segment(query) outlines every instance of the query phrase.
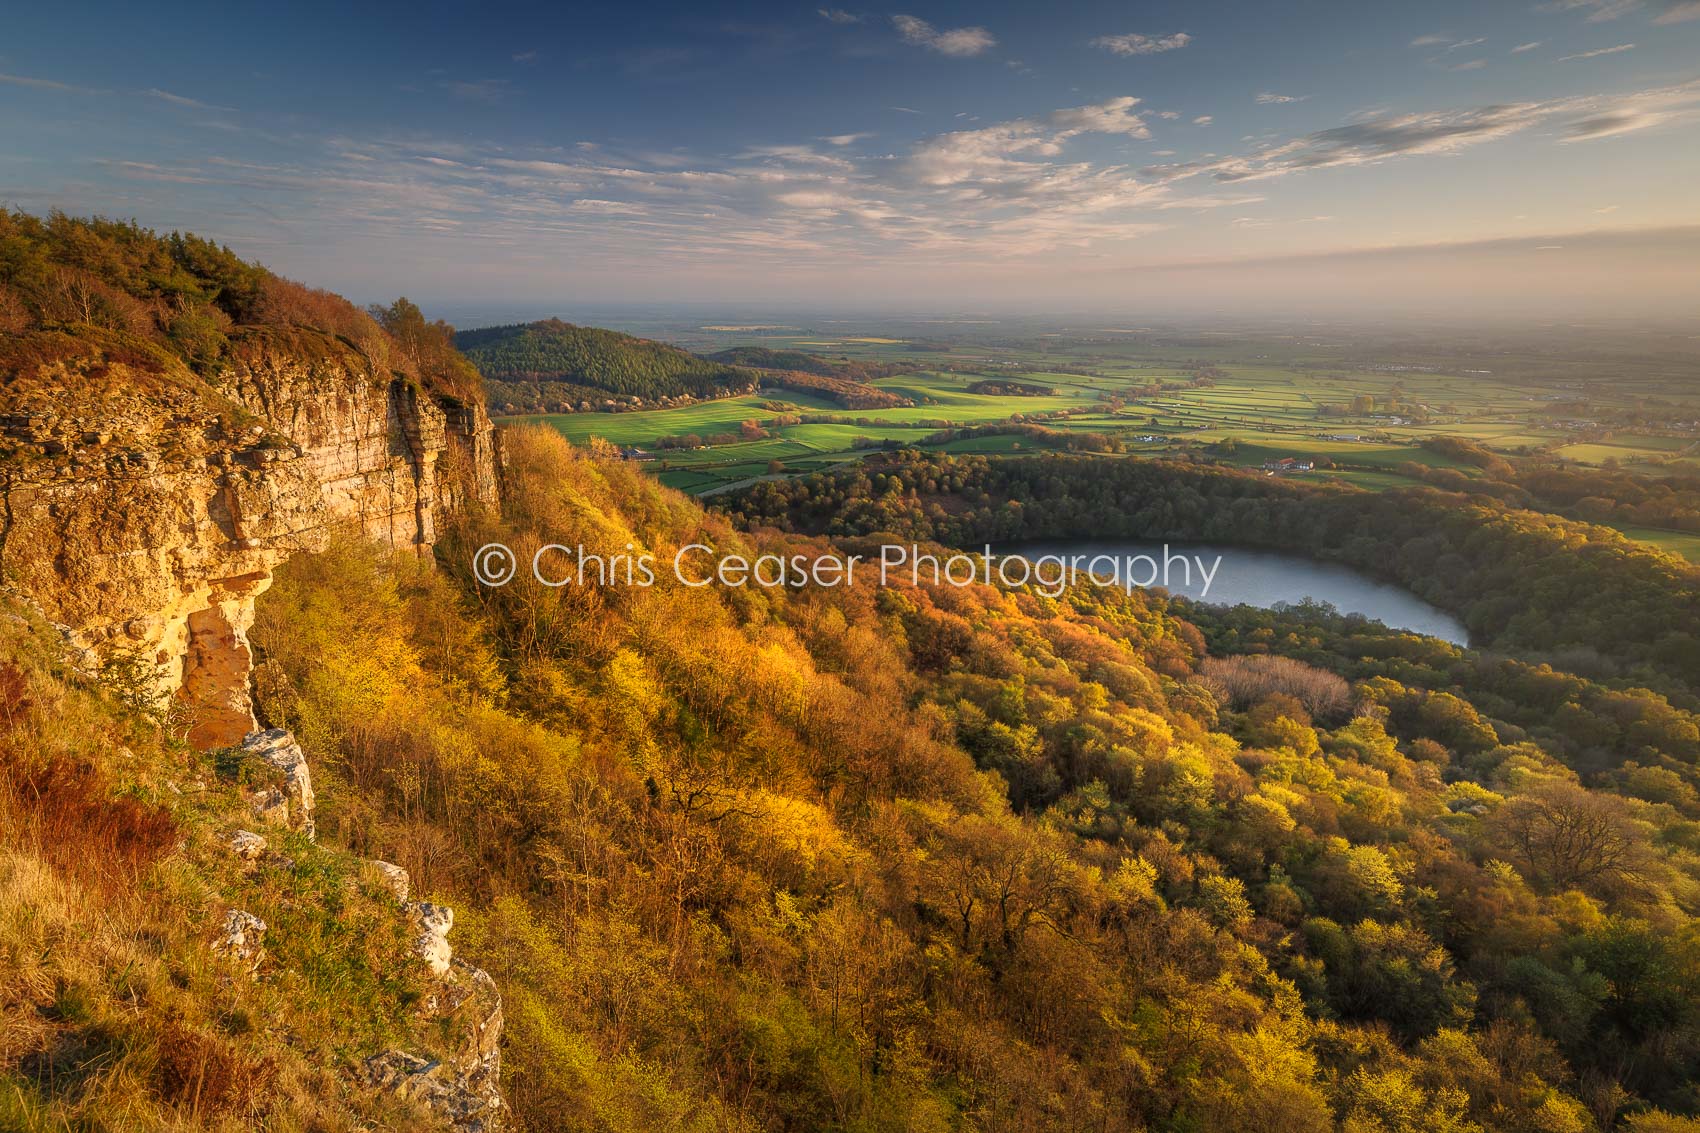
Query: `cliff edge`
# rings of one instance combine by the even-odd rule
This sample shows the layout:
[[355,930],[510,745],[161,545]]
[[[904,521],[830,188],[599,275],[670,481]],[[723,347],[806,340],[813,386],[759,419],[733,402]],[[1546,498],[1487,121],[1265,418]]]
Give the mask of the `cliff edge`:
[[429,323],[405,300],[371,317],[336,297],[291,283],[192,237],[161,238],[126,225],[0,213],[0,404],[0,575],[56,625],[91,667],[130,664],[160,693],[177,697],[191,722],[190,740],[203,749],[234,744],[255,726],[248,689],[248,631],[254,602],[288,554],[321,547],[332,530],[343,526],[398,550],[430,551],[442,513],[496,499],[493,429],[471,368],[453,351],[450,327]]

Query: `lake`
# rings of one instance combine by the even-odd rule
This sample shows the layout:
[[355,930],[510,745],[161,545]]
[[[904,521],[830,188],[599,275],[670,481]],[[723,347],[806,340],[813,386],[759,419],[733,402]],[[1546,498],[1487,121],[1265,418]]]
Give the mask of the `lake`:
[[[1176,596],[1221,605],[1246,604],[1266,608],[1310,600],[1327,603],[1342,613],[1365,615],[1396,629],[1408,630],[1463,645],[1468,643],[1467,631],[1459,620],[1401,588],[1346,566],[1312,560],[1300,555],[1251,548],[1171,541],[1166,554],[1187,559],[1185,575],[1178,560],[1170,564],[1166,589]],[[1078,565],[1101,575],[1112,575],[1120,583],[1131,559],[1134,583],[1164,585],[1165,544],[1134,540],[1039,542],[993,548],[995,553],[1036,560],[1044,556],[1082,556]],[[1116,560],[1088,567],[1091,558],[1102,555]]]

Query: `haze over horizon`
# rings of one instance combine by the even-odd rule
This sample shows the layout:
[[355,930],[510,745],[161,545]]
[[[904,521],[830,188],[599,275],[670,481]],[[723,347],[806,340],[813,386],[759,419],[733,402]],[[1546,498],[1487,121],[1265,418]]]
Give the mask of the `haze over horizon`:
[[694,7],[464,7],[275,10],[212,8],[169,22],[123,5],[88,5],[68,38],[64,8],[16,12],[0,61],[0,202],[32,212],[96,213],[209,235],[289,275],[366,300],[405,294],[432,306],[682,302],[819,307],[1274,314],[1681,317],[1700,307],[1700,51],[1700,1],[1558,0],[1507,5],[1307,6],[1301,19],[1264,5],[1078,4],[1057,10],[988,3],[876,9],[754,3],[713,15]]

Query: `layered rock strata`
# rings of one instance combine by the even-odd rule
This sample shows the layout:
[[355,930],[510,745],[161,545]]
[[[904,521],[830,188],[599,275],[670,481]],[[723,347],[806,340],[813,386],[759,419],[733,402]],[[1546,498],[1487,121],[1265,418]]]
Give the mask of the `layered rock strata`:
[[82,355],[0,378],[0,561],[5,580],[36,603],[95,667],[121,662],[142,670],[159,694],[179,697],[192,719],[191,741],[203,749],[234,744],[255,726],[249,684],[254,600],[270,585],[275,567],[295,551],[319,548],[342,527],[398,550],[429,551],[443,512],[496,498],[493,428],[481,404],[431,396],[408,378],[377,370],[366,356],[338,339],[312,331],[247,328],[205,377],[189,373],[180,363],[91,339]]

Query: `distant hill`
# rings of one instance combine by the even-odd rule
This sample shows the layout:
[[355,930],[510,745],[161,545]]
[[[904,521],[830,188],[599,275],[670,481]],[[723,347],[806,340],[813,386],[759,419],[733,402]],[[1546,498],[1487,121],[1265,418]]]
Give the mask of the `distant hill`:
[[876,388],[869,383],[877,379],[911,371],[916,367],[908,363],[873,363],[845,358],[837,359],[801,351],[785,351],[756,346],[742,346],[724,350],[708,356],[711,360],[761,370],[761,384],[829,397],[848,409],[875,409],[913,406],[912,399]]
[[542,321],[458,332],[455,343],[488,381],[491,406],[495,411],[552,411],[597,408],[610,399],[638,399],[646,403],[714,397],[755,387],[757,375],[739,366],[705,358],[677,347],[608,330],[574,325],[556,318]]
[[711,360],[728,364],[766,370],[799,372],[863,383],[912,371],[916,368],[911,362],[881,363],[846,358],[834,359],[824,355],[792,350],[778,350],[757,346],[741,346],[728,349],[706,356]]

